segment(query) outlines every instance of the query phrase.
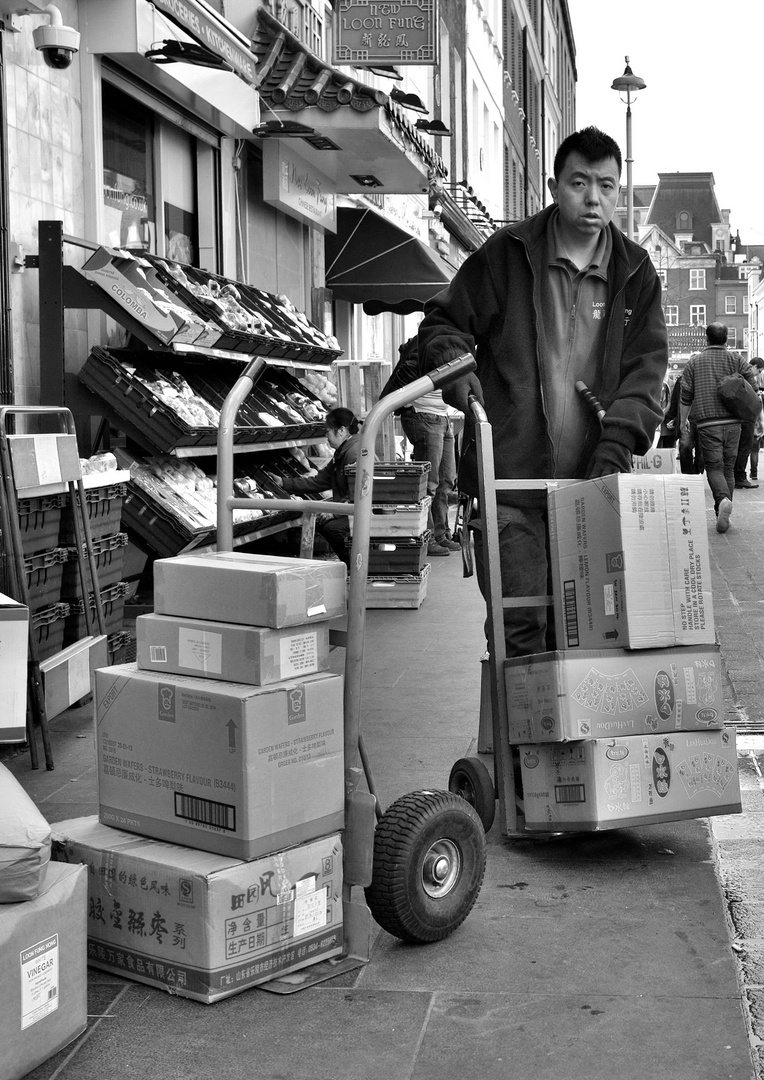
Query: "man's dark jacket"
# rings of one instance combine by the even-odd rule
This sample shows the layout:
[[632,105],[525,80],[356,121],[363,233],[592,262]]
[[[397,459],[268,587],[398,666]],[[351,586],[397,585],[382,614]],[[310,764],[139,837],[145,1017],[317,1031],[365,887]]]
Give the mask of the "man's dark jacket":
[[[550,375],[541,312],[550,308],[547,233],[548,220],[557,207],[550,207],[525,221],[499,230],[465,261],[449,286],[428,302],[418,332],[420,367],[424,373],[467,351],[475,355],[487,416],[492,425],[496,476],[500,478],[554,478],[557,474],[545,410],[545,396]],[[667,337],[661,303],[661,285],[647,252],[611,225],[612,253],[608,269],[608,318],[604,356],[593,384],[589,387],[607,411],[601,429],[593,409],[575,476],[585,478],[599,458],[609,472],[631,470],[631,454],[642,455],[649,449],[662,415],[660,397],[668,359]],[[477,494],[474,443],[463,455],[458,486],[467,493]]]

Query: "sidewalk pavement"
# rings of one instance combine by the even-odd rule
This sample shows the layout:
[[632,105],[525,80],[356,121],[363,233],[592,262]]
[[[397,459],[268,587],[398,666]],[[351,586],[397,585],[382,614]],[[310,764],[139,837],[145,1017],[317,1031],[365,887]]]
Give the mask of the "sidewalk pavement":
[[[276,1080],[443,1080],[473,1076],[486,1080],[638,1080],[658,1074],[676,1080],[747,1080],[764,1076],[760,1018],[764,1013],[764,876],[759,852],[764,825],[762,766],[764,761],[764,489],[736,492],[730,532],[717,535],[707,497],[715,611],[725,667],[725,720],[740,730],[744,814],[565,837],[503,840],[497,820],[488,836],[487,872],[476,906],[461,928],[443,942],[425,946],[406,946],[377,928],[369,965],[286,997],[255,989],[207,1006],[90,969],[88,977],[89,1025],[82,1037],[29,1075],[34,1080],[189,1080],[258,1076]],[[484,610],[474,579],[463,580],[460,558],[433,559],[426,600],[420,609],[369,611],[364,666],[363,733],[382,804],[413,789],[446,787],[451,765],[474,746],[477,730]],[[98,812],[91,707],[72,709],[51,722],[55,771],[30,770],[28,751],[18,748],[0,755],[51,822]],[[342,650],[332,654],[340,671]]]

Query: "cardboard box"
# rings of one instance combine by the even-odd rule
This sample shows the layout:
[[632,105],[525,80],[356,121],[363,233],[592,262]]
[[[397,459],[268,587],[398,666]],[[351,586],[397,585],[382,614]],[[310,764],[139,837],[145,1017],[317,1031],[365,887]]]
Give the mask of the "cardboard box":
[[549,491],[549,523],[555,623],[559,649],[664,648],[715,642],[705,499],[705,481],[701,476],[615,474]]
[[34,899],[14,904],[0,905],[0,968],[4,974],[0,982],[0,1080],[18,1080],[69,1044],[85,1030],[87,1023],[87,961],[86,938],[87,904],[87,875],[84,865],[69,866],[51,862],[48,866],[40,894]]
[[690,818],[737,813],[742,809],[734,728],[704,732],[676,732],[669,735],[643,735],[556,744],[534,744],[520,747],[520,756],[526,829],[548,832],[561,830],[595,831]]
[[339,562],[282,558],[239,552],[214,552],[157,560],[154,564],[154,612],[160,614],[277,628],[301,625],[327,620],[346,614],[346,566]]
[[655,650],[609,650],[542,653],[506,661],[505,674],[510,743],[546,743],[593,738],[722,728],[724,712],[721,657],[718,645]]
[[95,817],[85,817],[55,824],[54,858],[87,864],[88,905],[87,936],[88,963],[94,967],[208,1004],[342,952],[342,848],[337,834],[251,862],[233,860],[184,847],[140,838],[99,824]]
[[146,672],[130,664],[98,669],[95,685],[99,815],[103,824],[240,859],[250,859],[305,842],[344,827],[343,680],[339,675],[319,674],[262,687]]
[[265,685],[326,670],[329,666],[330,643],[328,622],[279,630],[153,614],[139,616],[136,622],[137,664],[140,669],[174,673],[255,685]]
[[29,612],[28,608],[0,592],[0,684],[3,696],[3,707],[0,714],[0,743],[24,742],[26,738],[27,672],[29,625]]
[[648,454],[641,456],[632,456],[632,463],[633,472],[638,473],[648,472],[662,474],[673,474],[677,472],[677,448],[653,448]]

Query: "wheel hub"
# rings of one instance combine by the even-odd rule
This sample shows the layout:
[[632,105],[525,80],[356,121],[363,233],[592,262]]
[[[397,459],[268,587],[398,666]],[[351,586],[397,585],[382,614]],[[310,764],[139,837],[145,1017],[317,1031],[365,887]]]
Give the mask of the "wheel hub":
[[431,898],[442,898],[450,892],[459,879],[461,870],[461,857],[459,849],[453,841],[446,839],[440,839],[429,848],[425,855],[422,866],[422,883],[425,891]]

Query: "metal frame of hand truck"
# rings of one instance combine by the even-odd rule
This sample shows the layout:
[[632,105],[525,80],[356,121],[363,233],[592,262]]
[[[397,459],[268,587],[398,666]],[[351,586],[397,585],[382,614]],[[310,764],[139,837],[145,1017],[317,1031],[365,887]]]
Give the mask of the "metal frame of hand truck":
[[[233,440],[237,413],[268,362],[258,357],[248,365],[230,391],[221,409],[217,448],[218,476],[217,551],[233,551],[233,511],[260,505],[272,510],[299,510],[304,514],[353,515],[354,521],[348,582],[347,627],[344,633],[331,630],[331,643],[345,647],[343,726],[344,731],[345,795],[345,825],[343,835],[343,956],[338,960],[321,961],[292,975],[263,984],[262,989],[287,994],[365,964],[370,959],[371,935],[371,913],[361,890],[372,882],[375,825],[383,816],[360,730],[363,663],[366,614],[366,587],[372,514],[373,467],[377,435],[384,420],[396,409],[474,369],[475,361],[470,355],[459,358],[381,399],[370,409],[362,424],[353,503],[290,499],[238,498],[234,496]],[[368,791],[362,788],[364,778]]]
[[[40,727],[47,770],[54,770],[48,723],[49,715],[45,678],[57,665],[73,663],[83,651],[87,653],[88,671],[107,663],[106,631],[87,507],[78,454],[74,454],[76,462],[70,470],[60,469],[54,483],[67,485],[76,540],[77,559],[84,603],[86,636],[74,645],[66,648],[41,663],[30,610],[29,627],[27,733],[32,769],[38,769],[38,759],[35,724]],[[0,494],[0,524],[3,540],[2,550],[12,597],[29,609],[30,601],[25,569],[25,559],[18,515],[18,491],[14,469],[14,438],[30,439],[35,436],[18,436],[8,431],[9,421],[18,417],[30,421],[32,427],[43,426],[47,420],[56,420],[58,428],[53,437],[73,439],[76,448],[76,430],[71,410],[62,407],[7,406],[0,408],[0,467],[2,471],[2,490]],[[95,622],[87,598],[91,590],[87,587],[86,564],[89,571],[95,610]],[[78,678],[71,684],[85,690]],[[65,707],[74,703],[68,694]]]

